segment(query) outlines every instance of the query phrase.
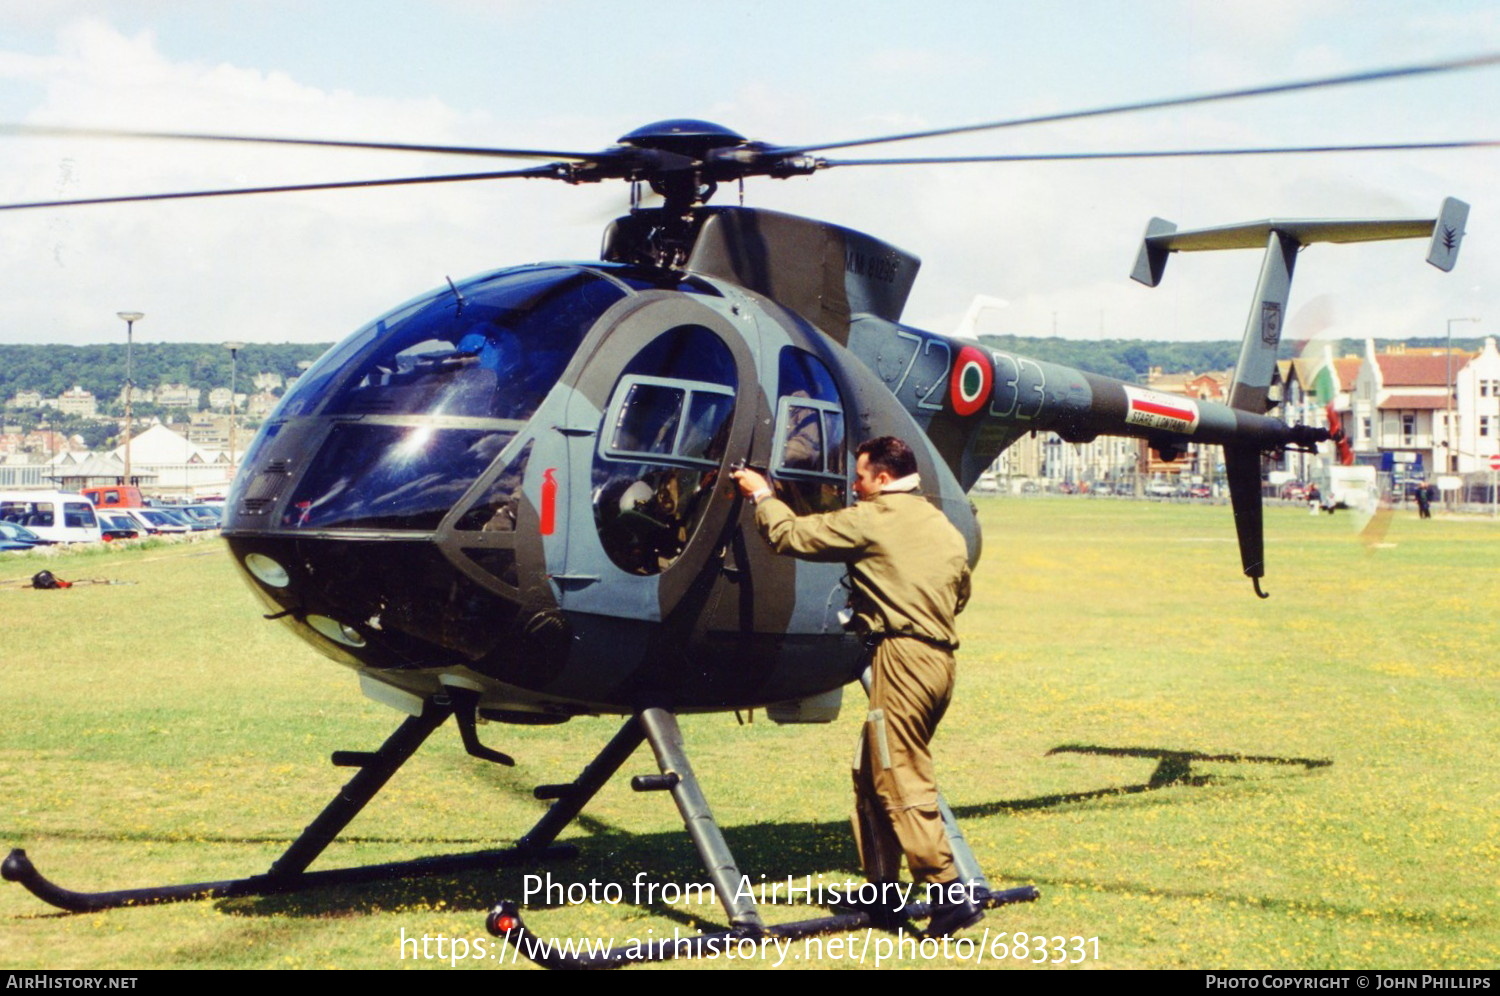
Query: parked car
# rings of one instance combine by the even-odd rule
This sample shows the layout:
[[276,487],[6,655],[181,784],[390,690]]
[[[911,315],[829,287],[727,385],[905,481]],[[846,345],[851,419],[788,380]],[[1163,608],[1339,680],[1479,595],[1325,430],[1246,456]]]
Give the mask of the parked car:
[[26,528],[17,524],[0,520],[0,551],[25,551],[40,545],[46,545],[47,541],[42,540],[37,534]]
[[181,506],[176,510],[191,519],[203,524],[203,528],[210,529],[220,528],[222,524],[222,507],[198,504]]
[[187,533],[192,531],[190,527],[177,521],[156,508],[123,508],[118,511],[128,516],[144,533],[152,535],[161,534]]
[[49,541],[43,539],[33,531],[16,523],[0,520],[0,540],[7,544],[6,549],[23,549],[39,545],[47,545]]
[[111,542],[118,540],[139,538],[142,534],[141,530],[130,516],[120,511],[99,510],[98,515],[100,522],[102,541]]
[[188,515],[181,506],[154,506],[149,510],[161,513],[173,522],[187,527],[189,531],[205,531],[216,527],[195,517]]

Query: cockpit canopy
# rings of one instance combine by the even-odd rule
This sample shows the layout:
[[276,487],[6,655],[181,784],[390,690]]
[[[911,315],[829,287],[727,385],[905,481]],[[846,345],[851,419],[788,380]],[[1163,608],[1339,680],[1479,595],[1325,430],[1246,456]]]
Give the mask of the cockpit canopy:
[[[374,321],[325,354],[283,399],[244,464],[254,469],[260,453],[285,424],[315,416],[332,423],[278,522],[280,528],[431,530],[516,435],[561,376],[586,334],[608,308],[631,293],[632,285],[580,266],[552,265],[504,270],[474,278],[415,300]],[[245,482],[245,498],[254,501],[258,481]]]
[[559,377],[586,333],[606,309],[629,293],[625,287],[591,270],[563,265],[506,270],[473,279],[406,304],[366,326],[323,356],[286,396],[270,420],[309,415],[422,415],[526,421]]

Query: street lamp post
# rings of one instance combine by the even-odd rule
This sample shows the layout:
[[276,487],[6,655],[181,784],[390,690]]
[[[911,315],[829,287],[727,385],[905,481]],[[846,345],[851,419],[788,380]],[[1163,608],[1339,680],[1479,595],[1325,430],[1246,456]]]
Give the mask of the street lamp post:
[[1444,439],[1446,463],[1445,472],[1456,473],[1458,469],[1456,460],[1454,440],[1456,433],[1454,423],[1456,419],[1452,359],[1452,325],[1456,322],[1477,322],[1481,320],[1477,317],[1458,317],[1447,319],[1445,418],[1446,422]]
[[224,342],[224,347],[229,350],[231,357],[231,387],[230,461],[231,476],[235,473],[236,463],[237,433],[237,407],[236,390],[237,352],[245,346],[245,342],[235,341]]
[[143,319],[145,314],[137,311],[119,311],[116,316],[127,323],[127,363],[125,387],[124,473],[124,484],[133,485],[131,453],[132,421],[133,367],[132,361],[133,343],[133,324]]

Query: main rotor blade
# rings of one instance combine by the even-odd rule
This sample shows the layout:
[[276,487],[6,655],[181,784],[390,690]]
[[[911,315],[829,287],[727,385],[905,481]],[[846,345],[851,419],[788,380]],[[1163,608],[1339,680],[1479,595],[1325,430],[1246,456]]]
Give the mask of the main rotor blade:
[[551,167],[540,166],[519,170],[466,174],[438,175],[384,179],[182,192],[6,204],[0,205],[0,211],[120,203],[216,197],[255,194],[388,186],[428,184],[511,178],[559,178],[558,172]]
[[968,156],[894,158],[855,160],[821,160],[818,168],[844,166],[951,164],[1042,161],[1171,158],[1348,152],[1394,151],[1500,147],[1500,140],[1474,140],[1421,143],[1389,143],[1383,144],[1240,148],[1109,152],[1050,153]]
[[0,124],[0,134],[50,137],[124,138],[305,146],[415,152],[493,157],[532,158],[555,160],[594,161],[609,158],[609,153],[560,151],[380,142],[371,142],[168,132],[132,131],[127,130],[19,124]]
[[767,154],[788,155],[967,133],[1181,106],[1384,80],[1487,66],[1500,63],[1500,52],[1470,58],[1346,74],[1303,81],[1216,92],[1186,97],[1151,100],[1106,106],[1092,109],[1002,120],[978,124],[904,133],[831,143],[769,149]]

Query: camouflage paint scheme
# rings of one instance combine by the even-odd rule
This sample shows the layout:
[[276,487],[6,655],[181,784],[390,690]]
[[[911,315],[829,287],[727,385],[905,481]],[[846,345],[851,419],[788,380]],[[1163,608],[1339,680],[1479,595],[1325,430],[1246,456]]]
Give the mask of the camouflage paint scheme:
[[[1144,437],[1159,447],[1194,440],[1259,452],[1285,448],[1293,432],[1277,419],[1212,403],[1156,395],[1119,381],[996,351],[899,324],[900,314],[919,267],[917,258],[861,233],[793,216],[742,208],[699,208],[695,247],[682,272],[613,263],[551,264],[495,272],[409,302],[334,348],[290,391],[248,452],[228,506],[224,534],[251,587],[274,615],[329,657],[360,672],[367,694],[412,713],[446,684],[478,690],[482,716],[514,722],[555,722],[579,713],[630,713],[650,705],[681,711],[718,710],[806,700],[856,679],[861,648],[838,622],[845,600],[842,566],[774,557],[755,533],[752,508],[736,496],[724,470],[738,459],[771,470],[788,427],[778,423],[778,359],[789,346],[816,357],[835,383],[843,421],[843,495],[851,501],[852,447],[862,439],[890,433],[913,443],[927,495],[962,532],[977,563],[981,538],[966,491],[997,455],[1027,431],[1052,431],[1073,442],[1104,434]],[[473,350],[418,356],[413,370],[359,370],[369,342],[422,308],[450,307],[458,319],[487,281],[529,281],[574,281],[607,295],[550,388],[525,418],[458,417],[418,405],[396,416],[359,409],[351,382],[412,379],[480,364]],[[626,410],[614,401],[629,365],[665,332],[685,328],[733,360],[733,408],[712,461],[691,462],[702,484],[685,502],[695,502],[680,548],[654,566],[627,570],[605,546],[601,455]],[[398,449],[447,433],[469,433],[466,460],[483,453],[487,468],[466,477],[443,464],[410,484],[446,498],[417,529],[404,519],[393,529],[374,512],[360,524],[315,525],[319,508],[345,501],[362,474],[370,452],[337,441],[383,431]]]

